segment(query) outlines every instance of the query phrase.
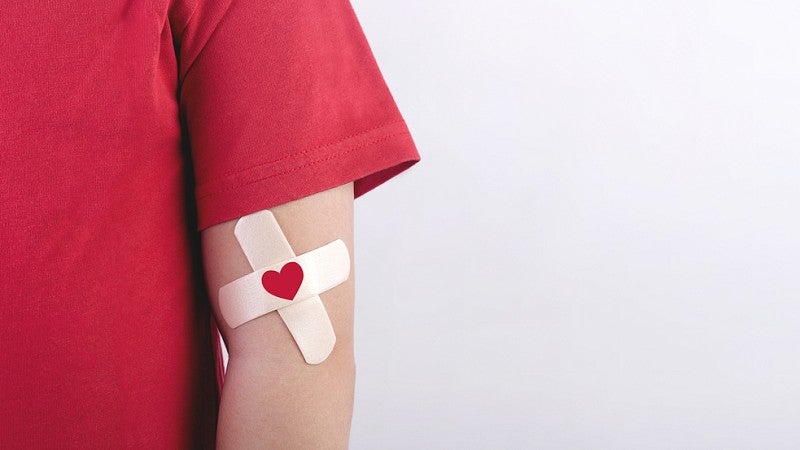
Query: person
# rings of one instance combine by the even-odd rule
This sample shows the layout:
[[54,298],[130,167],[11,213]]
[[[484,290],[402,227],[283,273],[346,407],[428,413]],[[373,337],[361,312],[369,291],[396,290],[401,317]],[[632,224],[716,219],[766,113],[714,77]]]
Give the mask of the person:
[[[222,325],[214,298],[219,287],[251,271],[231,231],[239,217],[270,209],[297,255],[336,239],[344,240],[353,258],[353,200],[409,168],[420,159],[414,140],[389,90],[350,3],[346,0],[245,1],[155,0],[120,2],[89,0],[81,2],[6,2],[0,5],[0,209],[1,339],[0,349],[0,445],[4,448],[345,448],[348,444],[354,389],[353,320],[354,278],[320,295],[337,336],[332,354],[321,364],[306,364],[276,311],[234,329]],[[218,330],[222,333],[230,355],[224,370]]]

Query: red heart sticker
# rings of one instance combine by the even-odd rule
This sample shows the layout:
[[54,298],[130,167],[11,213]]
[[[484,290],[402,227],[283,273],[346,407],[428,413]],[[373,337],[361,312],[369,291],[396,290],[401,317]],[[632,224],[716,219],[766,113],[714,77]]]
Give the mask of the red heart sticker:
[[274,296],[288,300],[293,300],[299,289],[303,279],[303,271],[300,265],[295,262],[289,262],[282,267],[280,272],[271,270],[264,273],[261,280],[265,290]]

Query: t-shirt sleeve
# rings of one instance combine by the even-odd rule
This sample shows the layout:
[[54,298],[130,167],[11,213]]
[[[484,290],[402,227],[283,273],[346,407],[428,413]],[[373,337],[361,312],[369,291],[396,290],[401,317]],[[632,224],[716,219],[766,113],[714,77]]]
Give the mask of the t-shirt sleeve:
[[415,144],[380,71],[349,0],[262,0],[222,1],[198,0],[176,7],[174,30],[178,61],[180,115],[186,132],[194,173],[198,230],[262,209],[266,209],[353,181],[357,198],[416,163],[420,159]]

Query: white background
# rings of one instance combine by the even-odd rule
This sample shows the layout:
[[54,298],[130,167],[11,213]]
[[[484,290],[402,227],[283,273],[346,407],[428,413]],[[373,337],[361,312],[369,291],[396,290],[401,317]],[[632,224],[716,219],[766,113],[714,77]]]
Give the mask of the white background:
[[800,449],[800,147],[800,3],[793,1],[520,1],[352,0],[386,80],[424,158],[415,168],[356,201],[356,281],[357,393],[351,442],[353,449]]

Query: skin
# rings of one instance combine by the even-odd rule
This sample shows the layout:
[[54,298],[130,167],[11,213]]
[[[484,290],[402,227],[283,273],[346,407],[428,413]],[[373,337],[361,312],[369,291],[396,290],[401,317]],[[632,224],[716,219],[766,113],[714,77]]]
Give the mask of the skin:
[[[352,263],[350,277],[346,282],[320,295],[332,323],[336,336],[336,343],[330,356],[322,363],[315,365],[306,364],[292,337],[277,312],[272,312],[233,329],[227,326],[220,316],[217,294],[221,286],[252,271],[233,233],[236,219],[207,228],[201,233],[204,267],[213,310],[229,352],[229,358],[222,395],[217,431],[217,449],[347,449],[353,408],[355,372],[353,342],[354,276]],[[341,239],[346,243],[353,263],[353,187],[351,183],[270,209],[297,255],[317,248],[336,239]]]

